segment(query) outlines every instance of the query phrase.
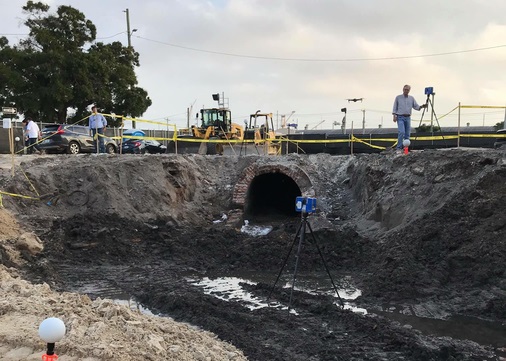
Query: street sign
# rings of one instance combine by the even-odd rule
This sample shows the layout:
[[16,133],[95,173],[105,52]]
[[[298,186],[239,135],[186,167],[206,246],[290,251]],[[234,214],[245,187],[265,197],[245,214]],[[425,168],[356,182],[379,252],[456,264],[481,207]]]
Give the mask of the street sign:
[[9,114],[13,115],[17,114],[17,109],[13,107],[2,107],[2,113],[5,114]]

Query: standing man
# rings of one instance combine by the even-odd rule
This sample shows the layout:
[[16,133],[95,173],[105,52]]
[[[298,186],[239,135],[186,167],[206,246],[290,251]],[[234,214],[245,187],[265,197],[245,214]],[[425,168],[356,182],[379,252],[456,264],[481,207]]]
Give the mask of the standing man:
[[32,154],[36,152],[40,155],[42,153],[37,143],[40,136],[40,130],[37,124],[29,116],[21,121],[25,126],[25,131],[27,142],[24,143],[27,148],[28,154]]
[[404,85],[403,90],[403,94],[396,96],[393,107],[393,121],[397,123],[398,129],[398,139],[396,149],[402,151],[403,147],[403,140],[409,140],[411,127],[411,113],[412,109],[419,110],[427,107],[428,104],[418,105],[414,97],[409,95],[410,89],[411,89],[410,85]]
[[94,105],[91,110],[92,110],[92,114],[89,118],[89,125],[90,133],[93,137],[97,136],[97,141],[99,145],[99,153],[105,153],[105,149],[103,136],[107,125],[107,121],[103,115],[97,112],[97,107]]

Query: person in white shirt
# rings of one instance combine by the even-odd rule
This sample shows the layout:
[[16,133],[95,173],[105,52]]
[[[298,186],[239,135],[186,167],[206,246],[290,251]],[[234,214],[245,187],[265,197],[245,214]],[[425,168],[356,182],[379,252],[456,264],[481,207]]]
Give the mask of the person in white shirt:
[[37,143],[40,136],[40,130],[37,124],[29,117],[27,117],[21,122],[25,124],[25,129],[26,135],[28,139],[27,146],[28,154],[32,154],[36,152],[40,155],[42,153]]

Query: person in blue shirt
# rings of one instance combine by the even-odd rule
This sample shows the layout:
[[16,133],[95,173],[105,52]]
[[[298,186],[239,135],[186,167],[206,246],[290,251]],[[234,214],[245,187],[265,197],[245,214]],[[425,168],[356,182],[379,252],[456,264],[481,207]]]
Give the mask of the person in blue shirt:
[[93,105],[92,109],[92,114],[89,118],[89,127],[91,136],[95,137],[98,132],[97,140],[99,144],[99,153],[105,153],[104,139],[103,136],[107,125],[107,121],[103,115],[97,112],[97,107]]
[[398,131],[398,139],[396,147],[397,150],[403,150],[403,140],[409,140],[411,128],[411,115],[412,109],[419,110],[427,107],[427,104],[419,105],[414,98],[415,97],[409,95],[410,89],[411,89],[410,85],[404,85],[403,90],[403,94],[396,96],[393,107],[393,121],[397,123]]

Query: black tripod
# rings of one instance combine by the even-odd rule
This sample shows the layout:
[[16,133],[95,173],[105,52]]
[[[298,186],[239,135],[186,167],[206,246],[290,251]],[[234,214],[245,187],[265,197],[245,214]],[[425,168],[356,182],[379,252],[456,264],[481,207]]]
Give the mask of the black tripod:
[[[427,98],[425,104],[427,104],[427,107],[423,109],[419,124],[418,129],[420,129],[426,109],[430,106],[431,112],[431,134],[433,134],[433,120],[435,119],[445,146],[446,147],[447,145],[446,140],[444,136],[436,114],[434,108],[434,101],[433,101],[435,93],[429,93],[428,95],[427,93]],[[418,136],[416,135],[414,140],[416,141]],[[432,95],[432,101],[430,97],[430,96]]]
[[287,263],[289,257],[296,242],[297,238],[299,239],[294,272],[293,277],[289,301],[288,311],[290,312],[293,293],[294,288],[297,275],[298,265],[300,257],[300,253],[305,237],[306,231],[306,227],[309,228],[310,233],[312,237],[313,242],[309,242],[315,245],[322,260],[325,268],[330,279],[334,290],[338,297],[341,307],[344,308],[344,304],[338,292],[332,277],[326,263],[322,253],[308,221],[308,212],[302,212],[301,223],[298,229],[291,246],[280,270],[276,280],[269,294],[268,298],[268,302],[280,277]]

